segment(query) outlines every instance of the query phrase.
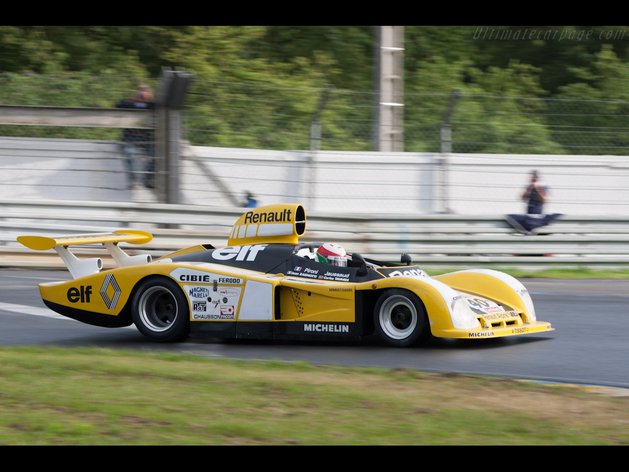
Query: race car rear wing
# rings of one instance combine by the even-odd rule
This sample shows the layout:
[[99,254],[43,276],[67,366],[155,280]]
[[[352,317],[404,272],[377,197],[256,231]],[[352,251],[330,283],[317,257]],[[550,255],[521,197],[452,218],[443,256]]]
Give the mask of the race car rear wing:
[[118,243],[123,242],[134,244],[144,244],[150,242],[153,238],[152,234],[144,231],[127,229],[114,231],[111,233],[93,233],[54,237],[38,236],[18,236],[16,240],[31,250],[47,250],[54,249],[59,255],[74,278],[90,275],[99,272],[103,267],[102,259],[98,258],[79,259],[67,248],[73,246],[92,244],[103,244],[118,266],[127,266],[151,262],[152,259],[150,255],[143,254],[131,256],[118,247]]

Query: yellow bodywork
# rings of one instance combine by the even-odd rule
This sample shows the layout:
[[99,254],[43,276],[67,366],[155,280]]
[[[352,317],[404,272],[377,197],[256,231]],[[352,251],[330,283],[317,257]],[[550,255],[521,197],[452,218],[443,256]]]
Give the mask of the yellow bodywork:
[[20,236],[17,238],[18,242],[31,249],[36,250],[46,250],[53,249],[57,246],[72,246],[77,245],[126,242],[134,244],[145,244],[151,241],[153,237],[151,233],[139,230],[117,230],[110,233],[92,233],[81,235],[75,235],[59,237],[31,236]]
[[[482,326],[472,329],[457,329],[453,325],[446,301],[436,288],[420,280],[401,277],[395,277],[360,283],[321,281],[304,281],[296,278],[271,276],[250,271],[245,275],[241,269],[238,274],[243,284],[228,286],[244,288],[248,281],[270,284],[273,288],[273,307],[276,295],[280,297],[279,315],[267,321],[272,322],[306,321],[321,322],[355,322],[356,311],[355,306],[356,292],[396,288],[410,290],[421,299],[429,318],[431,332],[434,337],[457,338],[484,338],[520,335],[554,330],[549,323],[537,321],[526,322],[527,313],[525,307],[512,289],[490,277],[479,274],[447,274],[435,278],[447,280],[455,289],[484,296],[513,307],[524,316],[509,316],[516,312],[503,312],[498,326]],[[146,265],[126,268],[122,271],[115,269],[69,281],[39,284],[43,299],[57,304],[92,312],[114,316],[118,316],[132,294],[133,287],[144,277],[159,275],[169,278],[175,269],[199,270],[195,265],[164,263],[155,263]],[[114,285],[105,280],[113,275],[120,290],[115,306],[108,306],[106,302],[115,299]],[[227,266],[223,270],[214,266],[210,272],[228,277],[233,276],[233,271]],[[233,320],[238,321],[243,292],[241,292],[236,315]],[[212,283],[194,282],[198,286],[212,288]],[[474,275],[479,275],[480,285],[474,284]],[[176,281],[184,290],[185,282]]]
[[296,321],[355,322],[355,290],[352,284],[333,282],[308,283],[306,287],[304,282],[291,279],[284,279],[280,284],[280,321]]
[[[118,315],[127,302],[132,292],[133,287],[143,278],[149,275],[161,275],[168,276],[170,266],[166,264],[151,264],[125,268],[125,270],[109,270],[67,281],[45,283],[39,284],[40,292],[43,299],[53,303],[91,312],[114,316]],[[115,293],[117,285],[120,293]],[[115,298],[115,304],[106,302],[112,302]],[[111,280],[112,275],[115,281]]]
[[[68,281],[44,283],[39,285],[42,298],[52,303],[90,312],[114,316],[119,315],[133,293],[133,289],[141,279],[150,276],[162,276],[172,278],[172,273],[178,269],[198,272],[198,267],[193,265],[166,263],[153,264],[126,268],[122,270],[114,269]],[[269,276],[252,271],[246,274],[242,270],[237,274],[242,283],[238,284],[229,283],[217,284],[219,288],[244,288],[249,281],[272,285],[273,291],[272,306],[278,293],[281,300],[279,316],[269,322],[309,321],[355,322],[355,299],[352,284],[325,281],[305,283],[291,278],[285,279],[275,276]],[[234,274],[228,266],[223,269],[214,266],[210,273],[234,279]],[[196,287],[213,288],[213,283],[176,281],[185,293],[184,286],[192,284]],[[244,289],[238,299],[238,306],[234,320],[238,321]],[[192,319],[192,301],[188,299]],[[115,305],[107,304],[115,299]],[[120,293],[115,294],[117,285]],[[211,320],[218,323],[223,320]],[[279,292],[274,291],[279,286]],[[204,320],[194,320],[200,322]]]
[[433,277],[434,279],[442,282],[455,290],[488,298],[513,309],[493,315],[478,315],[482,327],[466,330],[447,328],[433,332],[434,336],[453,338],[478,338],[501,337],[546,332],[554,330],[549,322],[538,321],[532,316],[521,295],[506,282],[492,275],[478,271],[458,271]]

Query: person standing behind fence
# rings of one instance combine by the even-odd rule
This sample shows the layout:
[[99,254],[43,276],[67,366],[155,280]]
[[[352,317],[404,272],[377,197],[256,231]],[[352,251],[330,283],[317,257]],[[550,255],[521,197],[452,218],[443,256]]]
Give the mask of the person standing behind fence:
[[539,172],[536,170],[532,170],[531,175],[530,182],[522,195],[522,200],[527,202],[527,214],[542,214],[543,212],[544,203],[546,203],[548,194],[548,186],[539,180]]
[[[142,182],[148,188],[154,188],[155,158],[154,130],[150,128],[127,128],[123,130],[122,141],[122,149],[128,174],[128,188],[131,189]],[[152,90],[146,85],[141,85],[131,98],[121,100],[115,106],[119,108],[154,109],[154,98]]]
[[539,172],[536,170],[532,170],[529,183],[521,196],[522,200],[526,203],[526,214],[509,214],[505,216],[506,221],[515,229],[519,232],[525,234],[531,234],[536,230],[551,223],[562,215],[558,213],[544,214],[544,206],[547,202],[549,197],[549,186],[541,181]]

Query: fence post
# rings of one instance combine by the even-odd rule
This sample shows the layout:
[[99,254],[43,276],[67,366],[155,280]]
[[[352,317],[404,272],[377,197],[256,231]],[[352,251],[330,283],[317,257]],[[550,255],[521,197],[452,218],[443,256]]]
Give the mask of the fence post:
[[181,71],[174,71],[163,68],[161,81],[156,100],[156,126],[155,130],[156,148],[156,174],[155,179],[158,198],[162,203],[180,203],[180,145],[182,137],[181,116],[187,89],[193,77],[191,74]]
[[449,156],[452,151],[452,130],[450,121],[461,95],[461,91],[454,89],[451,94],[449,102],[442,116],[440,127],[440,185],[441,190],[440,195],[441,203],[439,213],[450,213],[449,202]]
[[373,150],[383,152],[404,152],[404,89],[403,85],[404,61],[404,26],[376,26],[375,63],[376,74],[375,83],[376,100],[375,105],[375,117],[373,135]]
[[321,122],[321,116],[332,91],[335,88],[329,84],[323,91],[319,99],[315,112],[311,121],[310,132],[310,152],[308,156],[308,167],[307,172],[309,176],[308,182],[307,199],[307,204],[312,211],[315,207],[316,165],[316,153],[320,150],[322,137]]

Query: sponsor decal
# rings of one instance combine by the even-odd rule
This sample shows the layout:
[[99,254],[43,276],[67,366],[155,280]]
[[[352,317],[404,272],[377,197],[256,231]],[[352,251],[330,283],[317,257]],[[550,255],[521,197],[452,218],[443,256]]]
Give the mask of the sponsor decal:
[[478,297],[466,297],[466,300],[470,308],[474,313],[483,315],[491,313],[502,312],[504,311],[504,308],[496,303],[490,300]]
[[195,313],[192,317],[193,320],[200,320],[204,321],[215,320],[234,320],[236,315],[232,314],[201,314]]
[[237,261],[255,261],[258,254],[266,248],[267,244],[260,244],[258,245],[249,245],[228,247],[216,249],[212,252],[212,258],[216,260],[223,261],[231,260],[233,259]]
[[[183,287],[186,293],[190,295],[192,313],[191,314],[191,320],[231,320],[235,319],[239,300],[242,292],[242,288],[237,286],[217,286],[217,294],[213,295],[210,285],[206,287],[200,286],[192,286],[184,285]],[[239,281],[242,279],[234,279]]]
[[429,277],[427,273],[423,270],[416,268],[411,269],[404,269],[394,270],[386,274],[390,277],[399,277],[403,276],[405,277],[420,278],[425,278]]
[[349,325],[347,324],[316,323],[304,323],[304,332],[317,332],[340,333],[349,333]]
[[92,285],[85,286],[81,285],[80,287],[70,287],[67,292],[67,298],[69,302],[74,303],[80,302],[83,303],[90,303],[91,299],[92,291]]
[[196,275],[198,274],[182,274],[179,276],[179,280],[183,282],[211,282],[211,276],[208,274]]
[[221,306],[220,307],[220,314],[223,315],[232,315],[232,317],[235,313],[235,307],[232,305],[223,305]]
[[512,333],[515,334],[521,334],[526,333],[529,331],[527,327],[517,327],[512,329]]
[[495,313],[487,314],[483,314],[482,316],[485,320],[489,321],[498,320],[507,320],[512,319],[517,317],[517,313],[512,311],[508,311],[510,312]]
[[229,296],[238,296],[240,292],[240,289],[234,288],[222,288],[218,290],[218,294],[220,295]]
[[347,287],[332,287],[327,290],[334,292],[350,292],[354,289]]
[[472,332],[468,333],[468,337],[472,338],[481,337],[492,337],[496,334],[492,331],[487,331],[489,332]]
[[191,287],[188,291],[190,297],[195,298],[208,298],[210,294],[210,290],[206,287],[201,286],[197,286],[195,287]]
[[106,306],[111,310],[115,308],[119,299],[121,292],[120,287],[113,274],[108,274],[105,278],[102,285],[100,290],[100,294]]
[[242,279],[233,277],[221,277],[217,280],[219,284],[240,284],[242,283]]
[[350,272],[339,272],[327,271],[322,274],[320,270],[302,266],[296,266],[291,270],[286,271],[288,275],[303,277],[312,279],[325,280],[335,281],[348,282],[350,277]]
[[239,285],[243,283],[243,279],[238,277],[231,277],[220,274],[210,273],[198,270],[177,268],[170,274],[174,279],[183,282],[188,282],[222,284],[232,284]]
[[341,272],[334,272],[328,271],[323,274],[323,279],[328,280],[347,282],[349,281],[350,274],[348,271],[347,273]]
[[293,270],[287,271],[287,275],[292,275],[301,277],[314,278],[322,278],[319,273],[319,270],[306,267],[299,266],[295,266]]
[[193,311],[198,312],[206,312],[207,310],[207,303],[205,302],[194,302],[193,305]]
[[273,211],[265,212],[256,212],[250,211],[245,214],[244,223],[247,224],[268,223],[283,222],[288,222],[292,221],[292,210],[288,209],[284,209],[283,211],[271,212]]

